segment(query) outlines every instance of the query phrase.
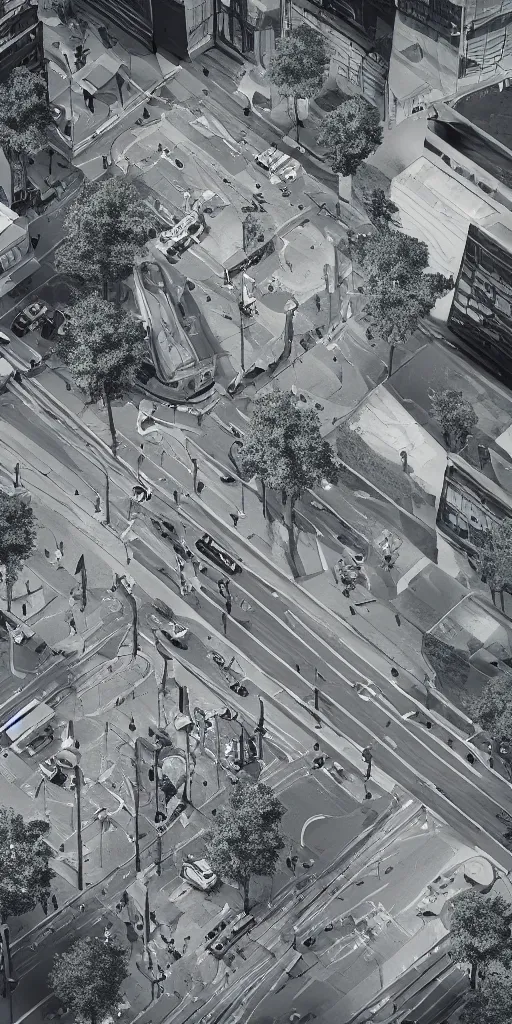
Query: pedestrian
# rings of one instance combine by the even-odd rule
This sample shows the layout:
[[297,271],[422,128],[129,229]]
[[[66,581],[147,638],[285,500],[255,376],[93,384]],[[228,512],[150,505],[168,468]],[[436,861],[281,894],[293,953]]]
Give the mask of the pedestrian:
[[85,904],[84,905],[83,903],[79,905],[79,911],[82,913],[84,913],[86,909]]
[[54,910],[58,910],[58,902],[56,897],[55,894],[52,894],[51,899],[52,905],[54,909]]
[[38,234],[39,235],[32,236],[31,239],[32,248],[35,250],[39,242],[41,236]]
[[62,560],[63,556],[61,551],[59,547],[54,551],[54,557],[57,570],[63,567],[59,564]]
[[235,528],[237,527],[239,519],[239,515],[232,513],[230,513],[230,518],[232,518],[233,524]]

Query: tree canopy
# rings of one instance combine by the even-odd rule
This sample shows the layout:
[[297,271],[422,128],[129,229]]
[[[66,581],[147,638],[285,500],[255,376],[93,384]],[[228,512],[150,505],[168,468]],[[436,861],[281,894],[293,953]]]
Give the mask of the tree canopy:
[[482,543],[474,557],[476,567],[483,581],[487,583],[494,598],[494,593],[500,593],[503,601],[503,591],[512,589],[512,518],[506,518],[493,524],[484,537]]
[[0,808],[0,917],[3,923],[12,916],[18,916],[33,910],[38,903],[46,903],[50,897],[51,882],[55,875],[49,865],[51,851],[43,837],[49,832],[49,823],[42,820],[24,821],[23,817],[12,809]]
[[0,567],[1,577],[6,586],[8,607],[10,611],[12,589],[23,564],[34,548],[36,535],[33,510],[23,497],[16,495],[10,496],[0,491]]
[[150,228],[154,226],[151,219],[151,213],[132,184],[121,178],[111,178],[100,184],[89,184],[85,186],[81,195],[70,208],[65,221],[68,237],[56,252],[55,263],[56,269],[73,277],[79,284],[102,288],[105,297],[108,282],[119,283],[131,273],[135,264],[142,256]]
[[387,229],[394,216],[399,212],[399,208],[391,199],[387,197],[383,189],[377,188],[368,193],[364,192],[363,203],[366,211],[372,223],[380,229]]
[[11,73],[6,82],[0,84],[0,143],[7,155],[26,156],[35,154],[47,144],[47,131],[52,122],[45,80],[41,73],[33,72],[23,66],[17,66]]
[[277,40],[275,52],[271,57],[267,74],[270,81],[278,90],[281,95],[293,98],[294,102],[297,131],[298,138],[299,123],[297,103],[299,98],[305,99],[316,95],[323,85],[328,57],[326,42],[321,33],[306,24],[302,24]]
[[431,398],[431,407],[432,413],[442,429],[445,440],[451,451],[459,451],[466,444],[469,435],[478,421],[478,417],[471,403],[465,399],[462,392],[454,389],[447,389],[440,392],[434,392]]
[[321,437],[320,422],[317,412],[299,402],[292,392],[275,391],[257,399],[254,403],[251,422],[239,455],[245,477],[260,476],[267,486],[277,491],[281,491],[294,500],[306,489],[316,487],[324,478],[333,483],[337,482],[338,470],[333,449],[329,442]]
[[460,1015],[461,1024],[509,1024],[512,1019],[512,972],[501,963],[492,962],[485,965],[485,974],[481,981],[478,989],[474,994],[473,998],[466,1002]]
[[364,160],[373,153],[382,142],[383,130],[380,123],[380,116],[377,108],[360,96],[343,101],[336,109],[326,114],[322,121],[321,127],[317,140],[320,145],[326,147],[329,160],[334,171],[344,176],[353,175]]
[[252,875],[271,876],[275,873],[280,851],[285,847],[280,830],[280,823],[285,809],[269,787],[262,784],[255,785],[240,782],[231,794],[228,805],[218,810],[214,827],[206,836],[209,862],[216,873],[238,884],[243,890],[245,912],[249,911],[249,888]]
[[451,907],[450,939],[453,958],[458,962],[470,962],[472,969],[472,987],[474,987],[476,971],[490,962],[503,964],[508,967],[512,964],[512,947],[510,926],[512,919],[512,908],[503,898],[498,896],[490,898],[483,896],[472,889],[461,893],[453,899]]
[[79,938],[67,951],[55,957],[53,970],[50,976],[50,984],[55,994],[67,1009],[72,1010],[77,1020],[96,1024],[109,1014],[115,1014],[119,1001],[119,990],[128,973],[127,967],[129,955],[124,948],[111,941],[103,941],[95,937]]
[[474,698],[471,703],[471,713],[481,726],[485,730],[497,741],[503,737],[512,737],[512,673],[506,672],[488,679],[480,695]]
[[380,335],[388,342],[390,349],[388,377],[391,373],[394,347],[405,343],[423,318],[429,314],[438,299],[453,287],[453,281],[438,273],[426,273],[429,257],[427,244],[407,234],[386,229],[367,236],[356,237],[353,242],[353,251],[361,264],[367,280],[365,313],[373,322]]
[[110,401],[125,395],[133,385],[145,352],[145,330],[143,324],[131,314],[96,294],[92,294],[83,298],[67,311],[64,334],[57,337],[56,350],[70,370],[78,386],[95,401],[103,397],[107,404],[113,447],[117,447],[111,413]]
[[303,490],[317,486],[324,480],[335,483],[339,474],[334,452],[329,442],[321,437],[319,416],[314,409],[302,406],[291,392],[274,391],[254,401],[252,418],[239,454],[241,468],[245,479],[256,475],[262,482],[263,486],[281,492],[289,541],[289,548],[292,571],[298,575],[295,559],[295,541],[293,519],[294,504]]

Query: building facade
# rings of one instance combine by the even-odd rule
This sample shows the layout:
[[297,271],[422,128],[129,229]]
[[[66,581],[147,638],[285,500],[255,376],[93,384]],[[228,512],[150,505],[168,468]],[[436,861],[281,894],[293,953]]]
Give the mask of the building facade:
[[73,8],[85,14],[96,18],[108,26],[117,27],[128,35],[136,39],[150,50],[154,51],[154,40],[153,23],[152,0],[77,0],[73,4]]
[[28,224],[25,218],[20,217],[5,205],[0,204],[0,298],[9,293],[20,283],[39,269],[39,262],[34,256],[30,240]]
[[43,45],[42,24],[39,18],[37,0],[0,0],[0,82],[5,81],[15,67],[22,65],[33,71],[41,71],[45,68]]
[[447,467],[438,509],[437,526],[441,533],[445,534],[455,546],[461,548],[471,555],[481,547],[488,533],[496,523],[512,516],[512,499],[502,488],[459,457],[450,455]]
[[398,123],[408,116],[426,108],[429,104],[463,92],[468,88],[491,82],[495,77],[512,72],[512,3],[508,0],[424,0],[398,0],[390,68],[388,106],[388,117],[391,124]]
[[447,324],[458,337],[461,348],[510,386],[512,385],[512,229],[502,224],[498,224],[486,231],[470,224],[463,257]]

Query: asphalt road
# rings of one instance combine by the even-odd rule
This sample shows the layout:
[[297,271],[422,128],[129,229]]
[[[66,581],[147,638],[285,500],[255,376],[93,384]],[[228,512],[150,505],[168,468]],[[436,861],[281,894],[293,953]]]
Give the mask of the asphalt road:
[[[375,652],[340,626],[339,648],[323,638],[318,607],[313,621],[307,616],[312,606],[303,593],[279,579],[262,560],[259,570],[247,569],[230,584],[234,598],[247,601],[253,607],[246,613],[233,612],[228,622],[228,639],[283,688],[279,704],[288,707],[292,719],[299,702],[311,695],[315,667],[323,677],[321,711],[337,731],[362,747],[373,743],[375,763],[473,841],[478,831],[477,844],[508,868],[512,866],[512,855],[498,843],[504,829],[495,816],[510,805],[510,786],[495,776],[482,764],[473,767],[447,745],[442,736],[427,732],[419,724],[401,719],[406,698],[396,690],[389,676],[389,664],[383,659],[376,663]],[[201,532],[207,529],[247,565],[247,548],[233,530],[228,533],[205,506],[195,503],[190,512],[182,509],[189,544]],[[134,557],[162,579],[158,563],[164,561],[160,540],[145,537]],[[219,629],[222,603],[209,583],[201,600],[201,613]],[[176,505],[161,486],[151,501],[152,514],[176,518]],[[38,430],[38,442],[59,457],[59,433],[67,437],[68,428],[61,422],[55,430]],[[350,683],[375,681],[383,692],[364,701]],[[134,481],[118,459],[115,480],[129,494]],[[167,563],[170,599],[175,592],[174,555]],[[298,630],[296,619],[289,620],[287,607],[306,624]],[[285,599],[272,598],[272,582]],[[99,544],[103,528],[95,523]],[[79,444],[79,434],[74,432],[73,444]],[[168,476],[175,470],[167,461]],[[241,621],[251,620],[250,631]]]

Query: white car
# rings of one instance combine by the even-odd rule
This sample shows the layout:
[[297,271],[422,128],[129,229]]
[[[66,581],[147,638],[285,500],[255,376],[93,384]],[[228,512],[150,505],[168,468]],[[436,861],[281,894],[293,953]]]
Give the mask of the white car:
[[40,764],[39,769],[44,776],[50,780],[67,772],[71,773],[79,763],[80,759],[80,755],[78,751],[72,750],[61,750]]
[[192,887],[202,891],[209,891],[214,888],[218,881],[218,876],[214,873],[206,860],[202,859],[196,860],[189,856],[184,862],[180,873],[182,878],[188,882]]

